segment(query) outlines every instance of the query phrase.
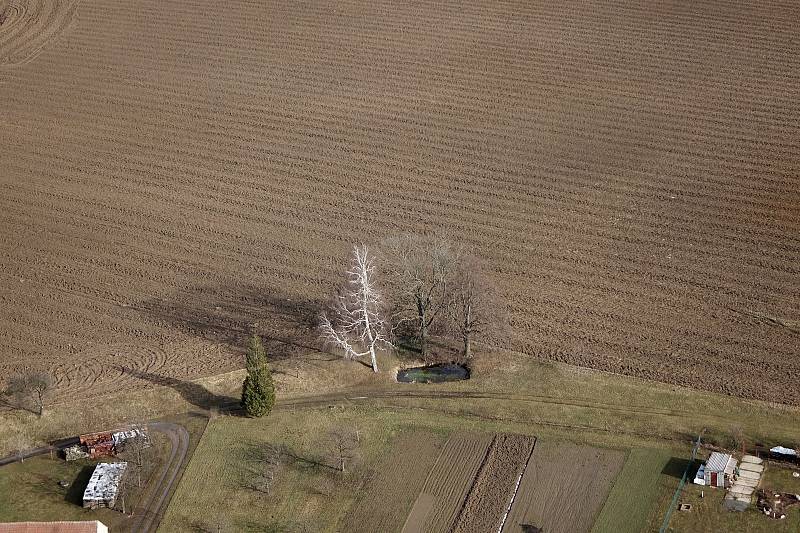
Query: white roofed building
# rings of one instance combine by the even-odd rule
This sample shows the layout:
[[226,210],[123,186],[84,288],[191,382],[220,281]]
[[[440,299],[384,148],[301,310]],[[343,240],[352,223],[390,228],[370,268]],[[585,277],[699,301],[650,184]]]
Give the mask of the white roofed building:
[[127,462],[120,462],[116,463],[101,463],[97,464],[83,495],[83,508],[91,508],[106,507],[111,508],[115,505],[116,499],[120,489],[121,480],[127,466]]
[[725,454],[717,452],[713,452],[705,464],[705,469],[704,473],[705,479],[705,485],[713,487],[728,487],[732,482],[736,470],[737,462],[730,454]]

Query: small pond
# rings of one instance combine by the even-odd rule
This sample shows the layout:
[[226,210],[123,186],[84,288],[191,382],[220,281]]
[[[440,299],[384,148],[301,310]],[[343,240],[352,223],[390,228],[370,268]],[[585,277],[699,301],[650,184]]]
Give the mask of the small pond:
[[461,365],[453,364],[441,364],[436,365],[417,367],[399,370],[397,374],[397,381],[408,383],[437,383],[464,380],[469,379],[470,374],[469,369]]

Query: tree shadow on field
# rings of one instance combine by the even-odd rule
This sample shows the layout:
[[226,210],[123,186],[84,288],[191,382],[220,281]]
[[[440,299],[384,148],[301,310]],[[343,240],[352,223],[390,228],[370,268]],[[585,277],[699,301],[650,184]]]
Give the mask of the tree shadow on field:
[[200,384],[190,381],[163,376],[121,366],[120,370],[125,373],[142,380],[148,381],[157,385],[169,387],[178,392],[184,400],[193,405],[207,411],[213,409],[224,409],[230,412],[235,412],[239,405],[239,399],[228,396],[222,396],[213,393]]
[[229,286],[199,286],[175,295],[170,299],[151,299],[137,304],[135,308],[160,324],[165,324],[186,333],[229,346],[236,354],[244,354],[248,337],[254,334],[261,336],[270,361],[282,361],[303,358],[304,364],[311,364],[315,361],[336,359],[333,355],[323,351],[318,347],[316,329],[318,317],[326,302],[322,300],[302,295],[289,294],[269,287],[259,287],[251,285]]

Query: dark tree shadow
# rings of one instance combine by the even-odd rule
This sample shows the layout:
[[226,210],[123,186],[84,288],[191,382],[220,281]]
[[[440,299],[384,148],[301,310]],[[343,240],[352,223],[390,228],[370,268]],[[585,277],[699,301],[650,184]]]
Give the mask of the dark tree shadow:
[[680,479],[682,477],[692,461],[684,458],[673,457],[668,460],[661,473],[670,477]]
[[171,299],[150,299],[133,306],[137,310],[160,324],[166,324],[183,332],[229,346],[236,353],[243,354],[249,337],[254,334],[261,336],[269,359],[273,361],[284,361],[302,356],[305,362],[320,360],[330,360],[335,357],[319,348],[316,330],[319,315],[327,301],[287,293],[273,288],[242,285],[230,286],[199,286],[176,295]]
[[121,367],[121,371],[139,379],[144,380],[157,385],[169,387],[178,392],[183,399],[195,406],[205,410],[218,409],[234,412],[238,411],[240,400],[234,397],[217,395],[213,393],[201,385],[194,382],[163,376],[129,368]]

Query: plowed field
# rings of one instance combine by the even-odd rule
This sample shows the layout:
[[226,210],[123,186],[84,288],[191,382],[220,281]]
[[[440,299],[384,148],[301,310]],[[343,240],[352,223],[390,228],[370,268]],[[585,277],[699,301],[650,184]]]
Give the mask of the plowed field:
[[613,481],[625,462],[625,452],[605,450],[561,442],[548,443],[539,439],[520,483],[518,491],[503,528],[503,533],[519,533],[524,531],[523,526],[530,525],[554,533],[572,533],[589,531],[605,501]]
[[454,533],[467,533],[479,531],[497,531],[501,524],[504,516],[512,502],[517,481],[523,473],[534,446],[536,440],[528,435],[496,435],[483,464],[465,501],[461,512],[453,529]]
[[375,469],[375,473],[368,485],[361,493],[359,499],[346,514],[339,530],[354,533],[366,533],[399,531],[424,484],[444,443],[444,437],[422,431],[407,432],[398,437],[382,464]]
[[100,392],[137,384],[121,367],[140,369],[139,383],[152,374],[186,378],[240,366],[232,348],[251,330],[275,338],[270,352],[305,350],[309,343],[306,320],[328,291],[338,259],[354,240],[375,241],[397,231],[445,230],[487,259],[510,307],[514,332],[508,346],[536,356],[744,396],[800,404],[800,326],[800,3],[772,1],[611,1],[325,2],[0,0],[0,378],[24,363],[54,368],[67,390]]
[[411,510],[403,528],[403,533],[438,532],[452,531],[466,499],[483,464],[490,446],[495,438],[490,434],[452,435],[446,443],[429,474],[424,485]]

